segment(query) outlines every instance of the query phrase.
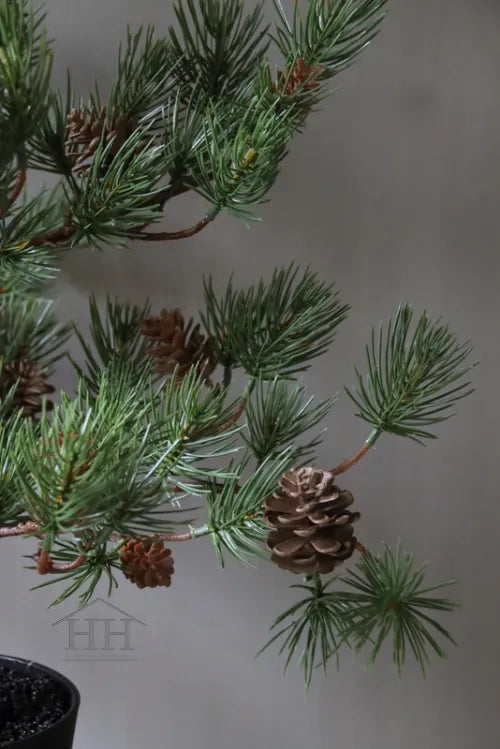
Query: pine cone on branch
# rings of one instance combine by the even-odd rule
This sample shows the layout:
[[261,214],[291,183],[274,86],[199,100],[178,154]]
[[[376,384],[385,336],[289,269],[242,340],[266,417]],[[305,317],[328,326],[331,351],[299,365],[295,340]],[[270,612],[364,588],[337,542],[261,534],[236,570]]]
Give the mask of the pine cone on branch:
[[160,316],[144,319],[140,324],[141,333],[153,344],[147,348],[147,353],[151,355],[155,363],[155,371],[161,375],[173,374],[177,366],[177,376],[184,377],[194,365],[201,365],[203,377],[209,377],[216,367],[210,339],[205,337],[201,332],[199,323],[193,327],[192,317],[186,326],[180,308],[170,310],[162,309]]
[[280,481],[279,487],[273,495],[264,501],[264,521],[271,529],[266,544],[272,554],[271,559],[282,568],[298,574],[329,573],[353,554],[356,543],[352,524],[361,516],[346,509],[354,502],[352,494],[335,485],[335,477],[332,472],[306,467],[286,473]]
[[292,95],[298,90],[307,91],[315,89],[320,85],[318,79],[326,68],[318,65],[311,66],[307,64],[304,58],[298,58],[293,68],[287,69],[280,76],[279,82],[276,86],[277,90],[288,95]]
[[[13,409],[22,409],[22,415],[26,417],[34,417],[42,410],[43,396],[54,392],[55,388],[46,382],[46,376],[38,372],[37,364],[26,359],[18,359],[3,365],[0,375],[0,397],[6,397],[12,387],[16,386],[13,398]],[[46,409],[51,410],[54,404],[50,401],[46,401]]]
[[171,578],[174,572],[174,565],[170,549],[165,547],[163,541],[154,541],[150,539],[130,539],[121,551],[121,559],[122,567],[125,577],[142,589],[146,587],[156,588],[160,586],[169,587],[171,583]]
[[113,110],[111,118],[109,118],[106,106],[99,111],[82,107],[72,109],[68,117],[66,147],[67,155],[75,160],[75,171],[83,171],[88,168],[89,162],[98,147],[103,136],[106,144],[114,138],[111,150],[111,156],[116,154],[136,128],[136,121],[132,118],[120,114],[116,106]]

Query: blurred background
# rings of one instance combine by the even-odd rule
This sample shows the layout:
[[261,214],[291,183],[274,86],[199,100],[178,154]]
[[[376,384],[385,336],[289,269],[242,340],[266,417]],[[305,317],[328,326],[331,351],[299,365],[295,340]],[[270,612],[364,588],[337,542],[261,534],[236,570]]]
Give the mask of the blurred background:
[[[370,327],[391,315],[402,299],[447,320],[462,339],[472,338],[480,364],[473,374],[476,393],[461,405],[457,417],[439,428],[439,441],[424,448],[387,436],[341,483],[354,494],[363,516],[362,541],[371,548],[399,539],[421,562],[430,561],[429,580],[458,579],[454,593],[462,608],[445,621],[460,644],[444,661],[435,661],[426,680],[411,662],[399,679],[387,651],[374,668],[366,669],[362,658],[345,653],[338,672],[333,664],[325,680],[319,672],[307,696],[297,668],[285,676],[275,650],[255,660],[272,620],[295,598],[288,585],[296,581],[270,564],[249,570],[232,563],[220,571],[208,540],[175,546],[176,572],[172,589],[140,591],[125,582],[113,596],[112,603],[149,626],[133,629],[134,662],[66,662],[67,629],[50,626],[77,606],[48,609],[53,590],[28,591],[38,580],[23,567],[21,555],[32,552],[32,544],[7,538],[0,546],[1,651],[42,661],[66,673],[80,688],[83,699],[74,749],[156,747],[167,749],[442,749],[499,748],[500,728],[496,718],[500,690],[498,620],[500,612],[496,566],[500,509],[498,483],[500,407],[498,398],[500,246],[499,173],[500,169],[499,4],[491,0],[394,0],[380,36],[352,69],[338,78],[339,90],[309,122],[305,135],[297,138],[259,223],[248,229],[225,215],[194,239],[99,253],[80,248],[67,257],[55,293],[60,317],[86,322],[88,293],[111,294],[138,304],[149,296],[155,308],[181,306],[186,315],[197,313],[202,299],[202,276],[211,274],[222,289],[232,271],[242,285],[269,275],[276,265],[309,264],[326,279],[335,280],[352,309],[331,352],[315,362],[305,379],[320,399],[353,382],[353,363],[362,364]],[[173,20],[172,3],[153,0],[46,0],[50,33],[56,40],[56,83],[64,85],[66,68],[71,68],[75,90],[85,97],[97,77],[103,91],[114,75],[118,45],[129,24],[154,23],[161,35]],[[328,468],[353,452],[366,436],[366,426],[354,417],[348,399],[342,395],[329,420],[318,463]],[[169,204],[164,227],[173,230],[190,225],[202,215],[202,201],[184,196]],[[62,366],[58,384],[71,389],[70,368]]]

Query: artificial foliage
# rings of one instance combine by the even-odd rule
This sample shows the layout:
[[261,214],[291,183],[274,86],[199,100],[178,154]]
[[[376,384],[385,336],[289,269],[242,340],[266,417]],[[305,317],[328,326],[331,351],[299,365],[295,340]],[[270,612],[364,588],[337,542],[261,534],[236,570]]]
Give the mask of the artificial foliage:
[[[105,95],[96,87],[85,100],[75,94],[69,76],[65,92],[51,89],[52,45],[44,29],[44,15],[27,0],[0,1],[0,537],[27,536],[34,542],[33,565],[46,585],[64,582],[56,603],[76,594],[83,605],[101,581],[163,588],[175,583],[172,546],[208,536],[221,565],[230,555],[245,564],[264,557],[298,578],[298,601],[273,622],[269,645],[277,644],[288,663],[298,655],[308,684],[316,668],[338,658],[341,646],[368,650],[372,661],[389,640],[398,670],[410,652],[424,670],[431,653],[443,654],[442,642],[452,638],[436,617],[454,606],[400,547],[372,551],[363,545],[363,522],[344,476],[384,433],[423,443],[435,436],[433,427],[451,416],[458,401],[469,394],[470,344],[460,342],[444,321],[434,320],[403,302],[391,320],[374,329],[367,346],[365,364],[354,370],[354,385],[346,390],[370,432],[359,450],[336,466],[317,467],[315,453],[324,436],[319,425],[335,405],[335,396],[318,403],[298,379],[332,344],[349,311],[332,281],[295,266],[276,270],[270,278],[248,288],[205,278],[203,309],[189,320],[180,309],[150,310],[108,297],[104,303],[90,297],[88,331],[58,322],[44,284],[56,276],[60,254],[82,245],[89,251],[136,242],[181,240],[204,230],[224,210],[247,222],[272,188],[291,143],[332,88],[332,79],[352,63],[377,33],[384,14],[385,0],[300,0],[287,8],[276,0],[274,22],[264,25],[262,4],[247,12],[241,0],[180,0],[174,6],[176,22],[163,36],[151,28],[128,33],[118,55],[116,80]],[[50,379],[72,333],[81,343],[82,357],[74,362],[75,391],[56,393]],[[206,199],[206,211],[188,228],[174,226],[168,204],[191,190]],[[28,190],[30,169],[55,174],[54,186],[32,196]],[[172,224],[166,231],[155,227],[161,220]]]

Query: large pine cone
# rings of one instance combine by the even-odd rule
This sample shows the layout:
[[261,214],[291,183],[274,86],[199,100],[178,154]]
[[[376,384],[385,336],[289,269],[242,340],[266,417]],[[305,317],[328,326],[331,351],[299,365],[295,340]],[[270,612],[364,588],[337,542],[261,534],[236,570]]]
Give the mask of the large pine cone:
[[172,310],[163,309],[158,317],[144,319],[140,324],[141,333],[154,344],[146,350],[154,359],[156,372],[161,375],[173,374],[176,368],[178,376],[182,377],[187,374],[192,366],[203,363],[203,376],[209,377],[215,368],[216,363],[213,357],[211,342],[201,333],[199,323],[193,327],[193,322],[191,318],[186,326],[181,310],[177,308]]
[[67,155],[75,159],[75,171],[82,171],[88,167],[89,162],[99,145],[103,136],[106,143],[114,139],[110,154],[115,155],[136,128],[136,122],[131,118],[121,114],[115,107],[110,118],[105,106],[99,111],[82,107],[72,109],[68,117],[66,148]]
[[121,550],[121,562],[125,577],[142,589],[146,587],[170,586],[174,568],[171,550],[165,547],[163,541],[155,541],[148,539],[142,540],[130,539]]
[[352,555],[356,544],[352,524],[361,516],[346,509],[354,502],[352,494],[336,486],[334,473],[307,467],[292,471],[284,475],[276,492],[264,502],[266,524],[274,529],[269,534],[266,545],[272,553],[271,559],[282,568],[295,573],[308,574],[330,572]]
[[[0,397],[5,397],[13,386],[16,386],[12,402],[13,409],[21,409],[23,416],[33,417],[42,410],[43,396],[54,392],[55,388],[46,382],[46,376],[38,372],[36,363],[30,361],[26,359],[18,359],[3,365],[0,375]],[[52,401],[46,401],[46,407],[49,411],[53,406]]]

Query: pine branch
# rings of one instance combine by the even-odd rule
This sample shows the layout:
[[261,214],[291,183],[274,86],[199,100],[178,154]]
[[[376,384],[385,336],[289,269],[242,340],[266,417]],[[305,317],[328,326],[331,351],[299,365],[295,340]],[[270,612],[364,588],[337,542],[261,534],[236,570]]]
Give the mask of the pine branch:
[[335,402],[335,397],[312,406],[313,397],[306,398],[305,387],[301,386],[291,388],[288,383],[275,378],[271,383],[257,382],[253,390],[246,409],[248,428],[248,436],[243,434],[244,439],[259,462],[276,454],[281,448],[294,445],[297,459],[310,459],[315,447],[322,442],[318,436],[301,445],[296,445],[297,441],[310,429],[316,426],[329,413]]
[[309,582],[291,586],[291,588],[306,591],[306,596],[287,610],[276,619],[271,627],[272,637],[257,654],[261,654],[277,641],[281,641],[279,655],[286,654],[285,673],[295,655],[299,655],[299,664],[303,669],[306,688],[309,688],[315,669],[321,665],[326,673],[327,663],[333,655],[337,655],[341,645],[345,643],[348,626],[346,621],[347,605],[339,598],[327,592],[334,579],[324,583],[319,576],[312,576]]
[[264,460],[244,483],[239,482],[246,465],[246,460],[235,470],[234,478],[227,480],[222,489],[216,483],[212,483],[212,490],[207,498],[209,514],[207,525],[193,531],[194,536],[210,535],[219,561],[224,567],[224,551],[228,552],[246,565],[252,556],[264,554],[263,542],[267,534],[267,530],[262,521],[262,502],[275,488],[284,472],[290,468],[293,456],[290,450],[284,450],[273,460]]
[[52,64],[52,51],[42,26],[45,14],[33,9],[29,0],[19,0],[14,3],[4,2],[0,4],[0,88],[2,92],[1,118],[8,120],[10,132],[15,134],[17,144],[13,153],[19,153],[25,143],[37,129],[40,121],[45,116]]
[[[109,96],[109,109],[118,111],[122,116],[139,120],[150,113],[153,109],[163,106],[167,103],[172,92],[173,86],[172,70],[175,66],[175,57],[167,40],[155,37],[155,28],[149,25],[145,30],[141,28],[134,34],[128,28],[126,41],[119,50],[117,75]],[[101,105],[98,90],[92,100],[95,107],[98,111]]]
[[53,313],[53,303],[33,296],[19,295],[11,293],[0,295],[0,358],[5,362],[11,362],[21,359],[26,359],[38,364],[41,372],[50,375],[56,362],[65,355],[62,347],[69,337],[70,325],[58,323]]
[[243,0],[201,0],[197,3],[192,0],[185,0],[174,5],[179,28],[170,27],[169,32],[173,58],[179,62],[173,71],[180,85],[189,89],[198,85],[208,97],[231,96],[243,84],[247,81],[259,60],[263,57],[267,48],[267,28],[261,28],[263,17],[261,2],[250,14],[245,14]]
[[123,375],[125,366],[132,382],[136,383],[146,376],[152,377],[151,365],[146,354],[146,341],[140,332],[139,322],[150,314],[149,301],[141,307],[120,303],[107,296],[104,312],[100,311],[96,298],[93,294],[89,299],[90,333],[93,345],[90,344],[79,329],[73,326],[85,356],[85,367],[80,366],[75,360],[71,359],[81,382],[85,384],[91,393],[96,393],[99,389],[103,371],[107,371],[108,377],[120,379]]
[[76,192],[68,184],[65,189],[71,215],[72,244],[87,243],[96,245],[114,242],[124,243],[125,238],[134,236],[133,231],[159,219],[157,198],[160,193],[160,180],[165,176],[165,167],[162,149],[147,140],[147,132],[138,127],[124,143],[116,155],[112,157],[113,139],[107,143],[102,139],[92,158],[90,168],[81,176]]
[[275,33],[272,38],[289,65],[299,58],[303,58],[309,65],[324,65],[329,76],[335,75],[350,66],[375,36],[385,15],[384,8],[387,0],[309,0],[304,14],[299,3],[294,4],[293,18],[289,20],[280,0],[273,0],[279,17]]
[[[383,555],[375,556],[363,549],[355,571],[349,570],[341,579],[334,577],[324,583],[317,575],[304,584],[290,587],[306,591],[307,595],[277,618],[271,627],[272,637],[260,652],[264,651],[273,643],[281,640],[280,654],[286,654],[285,671],[295,655],[299,655],[299,662],[304,671],[306,686],[309,687],[315,668],[320,667],[325,671],[331,658],[335,657],[337,664],[340,648],[344,645],[360,650],[366,646],[371,648],[370,662],[374,662],[387,638],[392,641],[393,661],[400,672],[409,649],[424,673],[431,651],[442,657],[444,653],[436,638],[436,633],[453,643],[453,639],[444,627],[426,612],[450,612],[456,607],[450,600],[435,596],[434,592],[442,589],[451,583],[428,587],[424,587],[424,567],[415,568],[412,555],[401,552],[399,544],[395,552],[386,547]],[[329,590],[336,581],[346,584],[347,590]]]
[[457,605],[445,598],[438,597],[434,594],[453,583],[448,582],[430,587],[424,587],[425,565],[416,568],[411,554],[402,552],[399,543],[395,552],[386,546],[382,555],[365,554],[358,563],[356,571],[349,570],[342,580],[348,587],[348,591],[339,593],[342,601],[349,606],[350,626],[348,636],[358,651],[367,645],[371,648],[370,663],[376,659],[385,640],[391,638],[394,663],[400,673],[405,662],[408,650],[412,653],[424,675],[432,652],[443,658],[444,652],[435,635],[439,635],[452,644],[456,644],[447,630],[431,615],[435,612],[452,612]]
[[292,266],[286,270],[276,271],[268,285],[262,283],[245,291],[235,291],[231,281],[223,298],[218,299],[211,280],[205,283],[205,295],[206,311],[201,318],[211,338],[218,361],[225,366],[241,367],[253,377],[272,381],[277,375],[289,379],[308,368],[310,360],[326,351],[334,339],[337,328],[346,317],[348,306],[341,304],[333,286],[323,283],[309,269],[299,278],[297,269]]
[[457,402],[472,392],[469,382],[463,380],[474,365],[466,363],[473,348],[468,343],[460,344],[442,321],[431,322],[425,313],[420,317],[412,331],[413,309],[408,305],[401,305],[394,321],[389,320],[386,332],[381,325],[378,335],[372,330],[372,339],[366,350],[367,355],[368,373],[364,378],[356,368],[357,388],[345,390],[359,409],[357,415],[372,425],[378,433],[387,432],[410,438],[420,443],[436,436],[424,427],[447,420],[453,414],[452,409]]

